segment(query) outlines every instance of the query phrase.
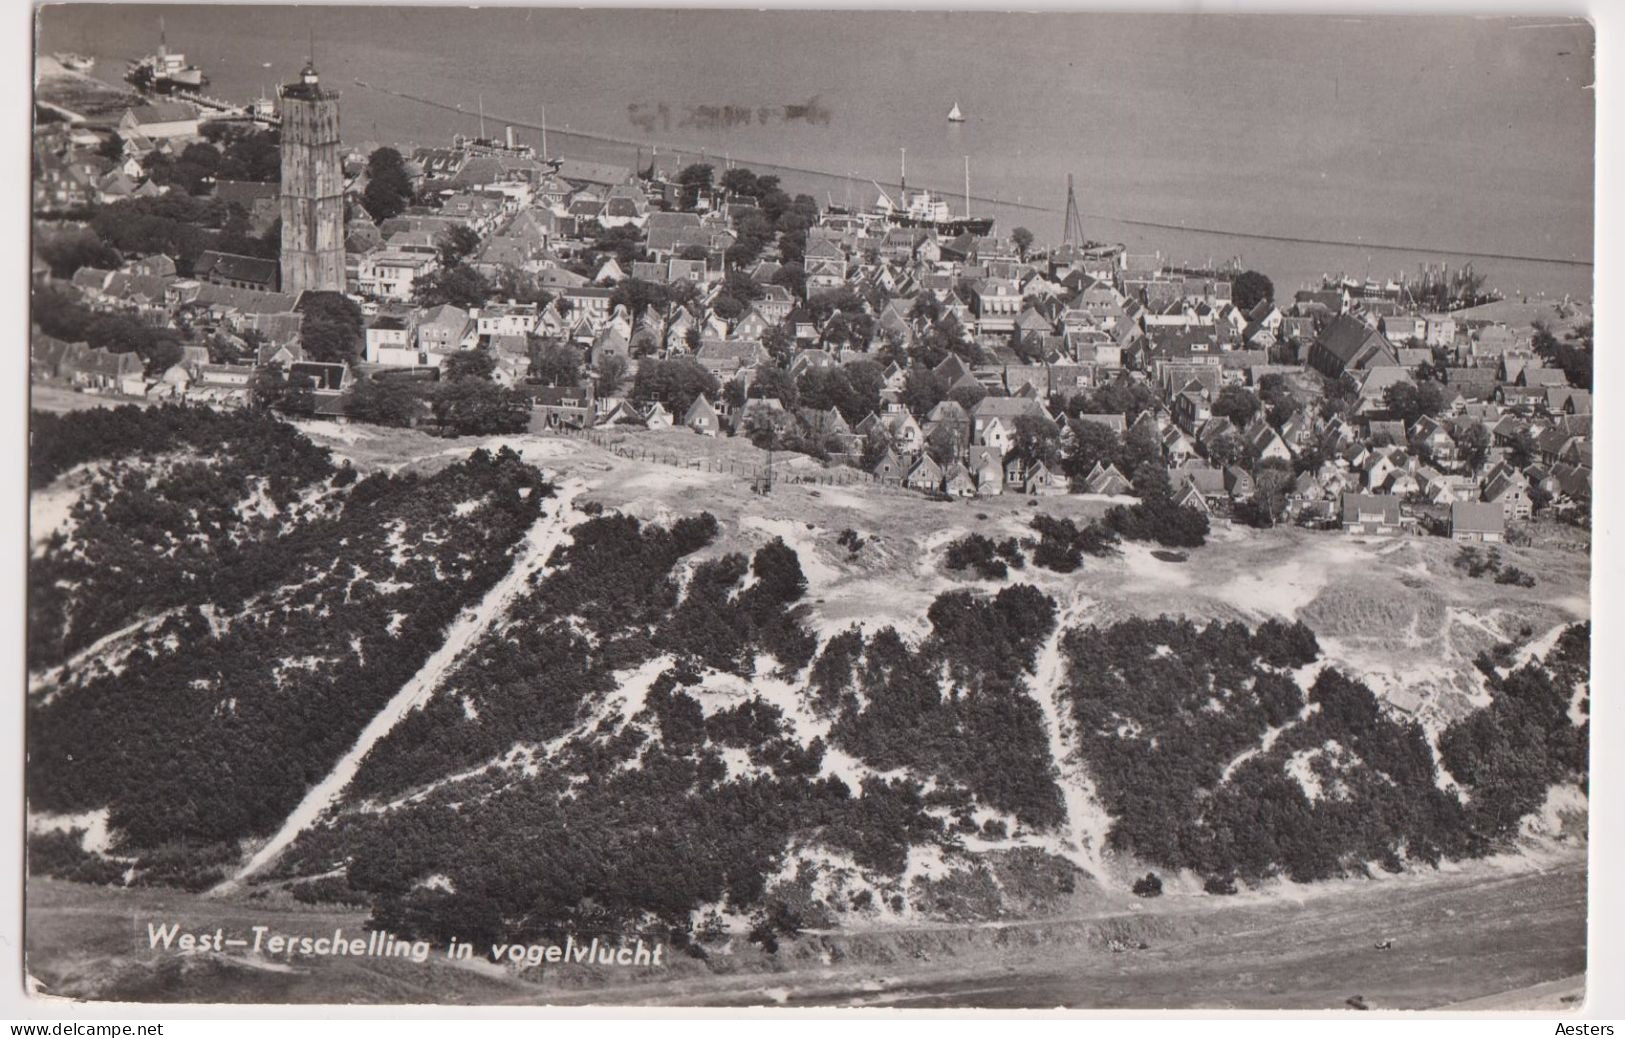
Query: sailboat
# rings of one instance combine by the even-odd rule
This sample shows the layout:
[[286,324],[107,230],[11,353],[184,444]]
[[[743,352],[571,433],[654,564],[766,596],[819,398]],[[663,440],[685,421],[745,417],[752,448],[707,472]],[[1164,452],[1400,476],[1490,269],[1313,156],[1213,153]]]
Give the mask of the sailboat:
[[956,100],[947,117],[949,122],[956,123],[961,123],[967,121]]

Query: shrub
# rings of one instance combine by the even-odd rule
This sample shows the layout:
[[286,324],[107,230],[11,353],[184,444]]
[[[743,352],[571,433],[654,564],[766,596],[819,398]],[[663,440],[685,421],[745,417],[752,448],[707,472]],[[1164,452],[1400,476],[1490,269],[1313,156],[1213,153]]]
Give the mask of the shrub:
[[1132,888],[1134,894],[1143,898],[1151,898],[1160,896],[1163,892],[1163,885],[1160,877],[1153,873],[1147,873],[1145,876],[1135,882]]

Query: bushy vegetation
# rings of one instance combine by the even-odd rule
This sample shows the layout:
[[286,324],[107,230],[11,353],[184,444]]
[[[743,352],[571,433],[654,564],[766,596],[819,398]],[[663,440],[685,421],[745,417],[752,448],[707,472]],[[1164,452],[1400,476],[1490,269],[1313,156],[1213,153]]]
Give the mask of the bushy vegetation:
[[[579,524],[551,560],[551,569],[514,605],[509,622],[476,645],[426,705],[376,746],[356,778],[355,793],[377,801],[418,788],[420,796],[382,814],[357,812],[301,838],[281,867],[292,876],[344,867],[349,887],[373,898],[375,924],[403,934],[470,939],[516,939],[582,928],[667,927],[685,940],[693,916],[718,903],[770,920],[778,910],[766,887],[793,841],[817,842],[850,855],[861,867],[892,875],[903,872],[910,843],[933,840],[941,831],[914,782],[870,780],[857,789],[821,775],[824,746],[800,741],[779,708],[755,697],[707,712],[701,703],[712,667],[748,676],[756,653],[784,652],[783,642],[810,643],[796,619],[806,582],[793,549],[775,540],[749,558],[730,554],[691,565],[685,581],[673,572],[685,557],[712,543],[718,524],[707,514],[653,527],[626,516],[602,515]],[[616,695],[627,691],[625,670],[665,658],[673,659],[641,693],[641,702],[617,710]],[[434,790],[421,790],[425,780],[483,765],[476,777]],[[453,808],[475,801],[477,812]]]
[[1063,573],[1075,572],[1081,565],[1084,555],[1103,556],[1114,550],[1117,538],[1109,529],[1097,522],[1091,522],[1080,529],[1071,519],[1055,517],[1041,513],[1034,516],[1030,525],[1039,536],[1033,550],[1033,560],[1036,565]]
[[[152,615],[172,607],[219,598],[240,599],[247,591],[264,587],[268,568],[293,561],[273,545],[287,523],[283,516],[306,492],[335,475],[329,453],[286,424],[258,412],[216,412],[200,407],[123,408],[56,415],[36,414],[30,469],[37,486],[71,466],[93,461],[111,462],[91,481],[72,510],[73,536],[53,535],[29,566],[29,666],[51,665],[136,618],[142,609]],[[262,500],[274,514],[250,503]]]
[[1069,659],[1068,696],[1095,784],[1114,819],[1110,842],[1152,864],[1197,871],[1215,893],[1232,891],[1234,881],[1282,874],[1303,882],[1364,870],[1370,862],[1397,869],[1403,859],[1435,863],[1444,855],[1483,854],[1514,830],[1520,817],[1537,807],[1551,784],[1585,774],[1585,728],[1568,720],[1569,696],[1584,673],[1584,634],[1571,632],[1546,667],[1531,665],[1493,682],[1494,704],[1452,725],[1439,740],[1444,765],[1468,793],[1465,803],[1439,787],[1432,752],[1420,724],[1390,715],[1366,686],[1327,667],[1304,694],[1292,672],[1319,656],[1315,638],[1302,624],[1266,623],[1258,628],[1163,618],[1071,631],[1063,643]]
[[990,580],[1002,580],[1007,577],[1010,568],[1021,569],[1025,567],[1025,558],[1017,541],[1013,537],[997,543],[981,534],[971,533],[950,543],[946,551],[946,566],[952,570],[974,569],[980,577]]
[[[166,846],[191,845],[177,860],[199,860],[199,848],[213,843],[235,857],[236,840],[272,830],[441,641],[444,627],[509,569],[511,547],[536,520],[549,485],[514,453],[479,451],[431,476],[377,474],[325,493],[336,497],[333,507],[268,527],[259,538],[231,544],[232,526],[213,516],[231,510],[214,467],[184,466],[163,480],[136,469],[112,483],[75,532],[75,558],[115,550],[123,573],[84,571],[75,578],[86,585],[63,593],[68,616],[93,615],[78,600],[130,587],[175,607],[130,652],[117,673],[102,668],[67,677],[54,695],[30,703],[27,777],[31,802],[46,811],[74,811],[111,806],[110,825],[122,837],[121,852],[157,857]],[[195,567],[181,570],[143,544],[168,541],[177,509],[198,515],[187,530],[198,554]],[[235,440],[218,451],[219,465],[247,464],[240,477],[262,479],[283,456],[267,446]],[[48,574],[61,569],[49,553],[31,567]],[[73,646],[82,637],[76,624],[54,643]],[[159,577],[182,584],[168,599]]]
[[1503,677],[1495,673],[1487,675],[1492,704],[1454,723],[1439,736],[1441,762],[1471,795],[1465,810],[1473,852],[1491,850],[1496,842],[1515,833],[1520,819],[1540,806],[1550,785],[1566,781],[1585,782],[1588,775],[1589,723],[1573,724],[1569,713],[1576,704],[1586,713],[1587,701],[1575,704],[1576,690],[1589,682],[1590,625],[1577,624],[1567,628],[1545,660],[1520,666]]
[[910,646],[890,627],[867,638],[849,631],[828,646],[812,672],[824,700],[838,703],[832,737],[836,745],[881,771],[908,766],[1039,828],[1058,824],[1063,813],[1039,708],[1025,687],[1025,677],[1034,665],[1039,644],[1053,628],[1056,617],[1054,601],[1028,585],[1014,585],[987,599],[961,590],[940,595],[928,613],[933,630],[920,646]]
[[1166,493],[1148,492],[1137,504],[1112,506],[1105,514],[1104,523],[1115,534],[1129,541],[1152,541],[1166,547],[1191,548],[1203,546],[1209,529],[1209,522],[1205,513],[1178,505]]

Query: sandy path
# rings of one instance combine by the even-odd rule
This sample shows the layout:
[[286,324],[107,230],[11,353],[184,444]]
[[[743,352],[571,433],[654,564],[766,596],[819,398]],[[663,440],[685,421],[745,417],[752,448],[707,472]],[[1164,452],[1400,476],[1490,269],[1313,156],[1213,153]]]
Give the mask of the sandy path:
[[543,567],[568,530],[567,518],[572,499],[586,488],[577,480],[568,480],[558,488],[552,513],[539,519],[530,530],[512,568],[487,593],[476,607],[464,611],[448,630],[444,643],[366,726],[351,749],[342,756],[327,777],[311,789],[273,837],[261,847],[239,871],[209,892],[216,895],[227,894],[271,862],[331,807],[352,780],[368,751],[412,711],[425,703],[459,656],[504,614],[509,601],[525,587],[530,577]]
[[31,694],[50,691],[60,682],[64,675],[77,670],[104,654],[114,644],[143,630],[155,628],[172,616],[180,612],[180,608],[172,608],[156,615],[140,617],[126,625],[104,635],[63,662],[39,672],[33,672],[28,675],[28,690]]
[[1070,736],[1072,726],[1060,697],[1064,683],[1067,663],[1062,647],[1062,641],[1067,630],[1079,620],[1082,609],[1081,600],[1076,599],[1057,618],[1056,624],[1039,653],[1033,678],[1029,683],[1031,695],[1041,708],[1051,756],[1060,774],[1059,785],[1063,796],[1066,819],[1064,837],[1054,851],[1088,872],[1097,882],[1106,883],[1107,873],[1101,852],[1111,823],[1079,758],[1075,742]]

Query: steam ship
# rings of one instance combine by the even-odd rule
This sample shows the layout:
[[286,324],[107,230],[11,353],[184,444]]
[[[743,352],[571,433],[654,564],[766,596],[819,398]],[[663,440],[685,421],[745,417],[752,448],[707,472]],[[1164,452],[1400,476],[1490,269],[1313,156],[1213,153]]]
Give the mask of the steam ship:
[[157,53],[130,62],[124,77],[127,82],[144,92],[167,94],[177,90],[196,91],[207,85],[210,81],[201,68],[187,63],[184,54],[168,52],[167,39],[162,17],[160,19],[160,42]]

